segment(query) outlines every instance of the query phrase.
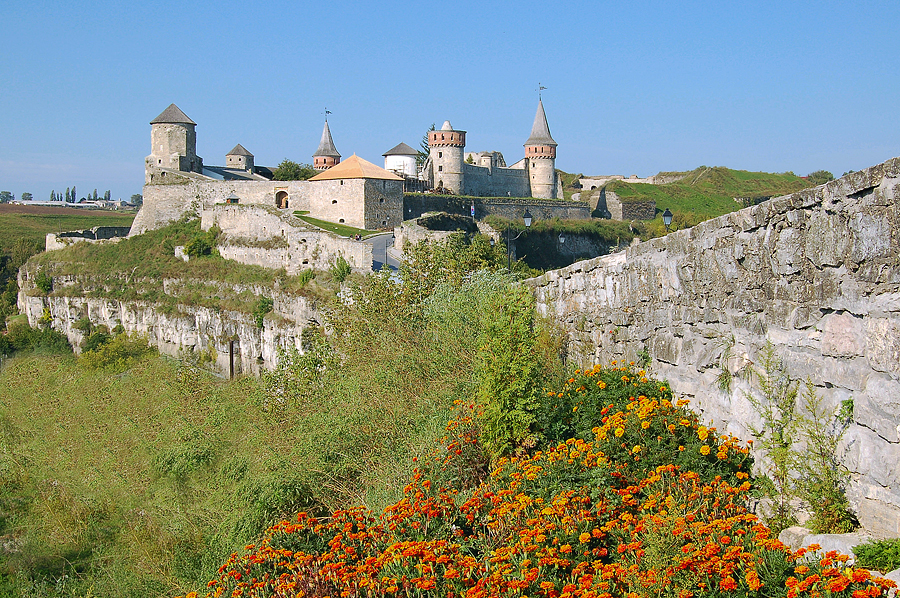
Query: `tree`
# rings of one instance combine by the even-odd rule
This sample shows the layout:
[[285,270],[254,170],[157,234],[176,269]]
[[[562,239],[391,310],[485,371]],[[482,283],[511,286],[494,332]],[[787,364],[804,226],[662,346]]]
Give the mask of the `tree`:
[[71,200],[71,194],[70,189],[68,186],[65,193],[65,202],[69,203]]
[[422,166],[425,162],[430,152],[430,146],[428,140],[428,133],[436,130],[435,124],[433,122],[430,127],[424,135],[419,147],[421,148],[417,154],[416,159],[417,166]]
[[282,181],[301,180],[306,180],[317,174],[314,168],[309,164],[299,164],[290,160],[285,158],[273,172],[273,176],[274,180]]
[[8,191],[0,191],[0,203],[9,203],[15,200],[15,195]]
[[106,190],[104,194],[104,200],[106,201],[110,201],[111,199],[111,192],[110,190]]
[[99,198],[98,194],[98,190],[95,188],[93,192],[92,199],[93,201],[97,201]]
[[33,197],[31,193],[27,192],[23,192],[21,195],[21,200],[24,201],[32,201]]
[[77,202],[77,199],[76,188],[73,184],[72,189],[71,198],[71,202],[73,203]]
[[834,176],[831,172],[823,170],[819,170],[811,173],[806,177],[809,182],[814,185],[821,185],[833,180],[834,180]]
[[130,199],[131,203],[135,205],[142,205],[143,199],[141,194],[133,194]]

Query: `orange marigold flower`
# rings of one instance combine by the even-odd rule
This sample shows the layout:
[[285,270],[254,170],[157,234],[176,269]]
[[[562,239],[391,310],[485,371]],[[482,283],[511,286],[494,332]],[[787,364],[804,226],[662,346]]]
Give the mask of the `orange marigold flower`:
[[641,424],[642,429],[648,429],[650,426],[650,422],[645,420]]
[[598,387],[602,390],[606,388],[607,386],[607,384],[603,381],[598,381],[597,384]]
[[559,550],[561,553],[568,554],[572,552],[572,546],[568,544],[563,544],[565,545],[561,546]]
[[727,591],[732,591],[737,589],[737,584],[733,577],[729,576],[720,582],[720,589]]
[[555,588],[555,584],[551,581],[543,581],[540,585],[540,589],[547,591],[553,590]]
[[624,429],[620,427],[617,427],[615,431],[615,436],[617,437],[621,437],[624,433]]
[[703,445],[700,449],[700,453],[704,455],[704,456],[709,454],[710,452],[710,447],[707,445]]
[[833,593],[841,592],[847,588],[850,584],[850,580],[843,576],[839,576],[834,578],[829,582],[828,587],[829,591]]
[[581,543],[585,543],[589,542],[591,538],[591,534],[585,532],[581,534],[580,533],[579,540]]

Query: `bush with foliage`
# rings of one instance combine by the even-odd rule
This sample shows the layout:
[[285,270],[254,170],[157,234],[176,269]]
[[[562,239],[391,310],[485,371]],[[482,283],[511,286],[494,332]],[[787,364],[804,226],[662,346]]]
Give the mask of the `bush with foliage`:
[[892,538],[858,545],[853,548],[854,553],[857,557],[857,566],[875,570],[885,573],[900,569],[900,538]]
[[[516,595],[555,598],[637,596],[682,598],[714,596],[824,596],[857,598],[885,596],[892,583],[845,565],[848,558],[833,552],[812,561],[805,548],[793,553],[746,509],[750,488],[746,450],[730,438],[721,438],[686,415],[659,390],[650,396],[630,397],[622,410],[614,402],[592,429],[590,439],[574,438],[494,462],[488,475],[473,457],[482,452],[476,404],[463,404],[434,453],[410,479],[402,499],[377,516],[361,508],[337,511],[322,520],[304,512],[271,528],[259,543],[248,545],[243,555],[233,555],[210,584],[210,596],[240,595],[489,597]],[[661,460],[691,451],[698,463],[708,459],[721,463],[727,476],[692,471],[671,463],[652,465],[653,444],[669,436],[681,448],[674,453],[661,451]],[[570,380],[572,398],[593,393],[609,377],[605,370],[594,368]],[[640,373],[621,367],[614,374],[640,385]]]
[[332,277],[336,282],[340,283],[344,282],[351,272],[351,267],[347,261],[343,256],[338,256],[331,265],[330,269],[330,273]]
[[273,179],[279,181],[306,180],[316,175],[317,172],[312,165],[306,164],[300,164],[285,158],[273,172]]
[[156,349],[149,345],[149,338],[145,335],[121,333],[114,336],[104,332],[94,332],[83,344],[83,351],[79,358],[80,362],[89,369],[122,372],[127,370],[140,360],[157,353]]
[[265,297],[260,297],[257,302],[253,314],[256,324],[258,328],[263,328],[266,314],[272,312],[274,308],[274,302],[271,298]]

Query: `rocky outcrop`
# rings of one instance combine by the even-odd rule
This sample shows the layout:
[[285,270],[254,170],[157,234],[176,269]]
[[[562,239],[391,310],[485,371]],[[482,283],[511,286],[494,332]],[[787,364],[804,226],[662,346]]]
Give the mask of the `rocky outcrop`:
[[[291,347],[301,350],[301,339],[304,328],[319,325],[319,314],[314,302],[304,297],[254,288],[230,288],[235,293],[251,293],[273,299],[273,311],[266,315],[260,328],[253,314],[185,304],[165,305],[150,302],[113,300],[100,297],[58,294],[47,296],[36,293],[25,267],[20,271],[18,307],[26,315],[31,326],[36,326],[47,309],[52,320],[53,328],[66,335],[77,352],[85,334],[75,325],[86,318],[95,326],[105,325],[111,330],[121,325],[126,332],[147,335],[150,344],[163,354],[179,358],[191,353],[212,359],[211,367],[223,374],[229,374],[231,340],[235,348],[235,372],[259,374],[262,369],[271,369],[276,365],[279,351]],[[172,292],[185,281],[166,280],[162,281],[163,293]],[[77,280],[55,280],[53,285],[75,284]]]
[[[811,380],[828,408],[853,404],[853,419],[844,438],[844,462],[854,474],[848,494],[864,526],[877,535],[900,536],[900,220],[900,157],[824,185],[777,198],[635,246],[621,253],[581,262],[531,280],[540,312],[558,319],[570,335],[572,352],[582,361],[649,360],[654,374],[668,379],[676,393],[685,397],[718,429],[742,438],[751,438],[750,428],[761,423],[748,398],[755,386],[740,374],[755,365],[766,340],[774,344],[793,378]],[[732,383],[719,391],[720,382],[731,377]]]

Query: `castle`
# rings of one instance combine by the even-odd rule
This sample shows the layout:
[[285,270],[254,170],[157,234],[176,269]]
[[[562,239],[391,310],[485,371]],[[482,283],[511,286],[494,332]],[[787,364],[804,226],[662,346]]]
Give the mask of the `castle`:
[[402,143],[384,153],[385,169],[354,155],[342,163],[326,119],[318,147],[312,156],[317,175],[305,181],[276,181],[270,168],[256,165],[253,154],[239,143],[225,155],[225,166],[207,166],[196,150],[196,123],[173,103],[151,122],[151,153],[145,159],[144,203],[132,226],[131,235],[157,228],[191,214],[198,216],[217,205],[238,203],[270,206],[289,214],[296,210],[307,211],[310,216],[359,228],[387,230],[399,226],[404,217],[404,185],[417,179],[421,187],[461,195],[496,197],[532,197],[542,199],[562,198],[562,186],[555,169],[557,143],[552,139],[543,105],[540,99],[531,133],[525,144],[525,157],[508,168],[500,152],[465,153],[465,131],[455,130],[447,120],[440,130],[428,132],[429,154],[421,171],[415,172],[415,150]]
[[430,187],[438,190],[444,189],[457,195],[533,197],[543,199],[559,199],[563,197],[562,184],[556,172],[555,165],[557,144],[552,138],[543,105],[540,99],[531,133],[524,144],[525,157],[507,168],[500,152],[465,153],[466,131],[452,129],[451,121],[445,121],[441,129],[428,132],[429,155],[424,165],[422,175]]

